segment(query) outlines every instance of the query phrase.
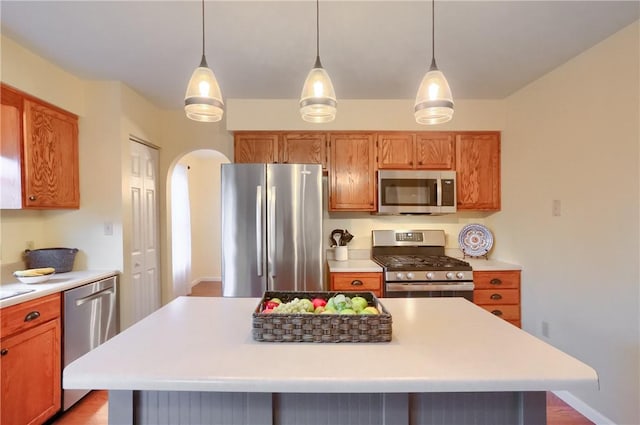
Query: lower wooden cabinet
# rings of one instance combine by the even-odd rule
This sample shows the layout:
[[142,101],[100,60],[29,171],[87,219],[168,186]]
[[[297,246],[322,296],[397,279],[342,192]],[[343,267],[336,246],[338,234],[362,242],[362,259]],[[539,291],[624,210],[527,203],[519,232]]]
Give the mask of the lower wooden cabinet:
[[0,312],[2,334],[0,338],[0,366],[1,384],[0,403],[1,407],[0,424],[42,424],[59,411],[61,407],[61,348],[60,293],[4,308]]
[[521,328],[521,321],[520,284],[521,274],[519,270],[512,270],[508,271],[473,271],[474,287],[474,303],[495,315]]
[[360,292],[364,291],[371,292],[378,297],[382,297],[382,273],[372,272],[341,272],[337,273],[330,273],[330,291],[347,292]]

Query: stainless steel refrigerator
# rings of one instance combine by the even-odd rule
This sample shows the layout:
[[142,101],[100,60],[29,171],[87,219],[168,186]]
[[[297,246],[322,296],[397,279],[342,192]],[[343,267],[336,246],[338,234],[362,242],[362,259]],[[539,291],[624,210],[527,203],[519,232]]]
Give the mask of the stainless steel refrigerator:
[[322,238],[322,167],[316,164],[223,164],[221,169],[222,253],[222,279],[223,297],[261,297],[265,291],[325,291],[323,275],[324,261]]

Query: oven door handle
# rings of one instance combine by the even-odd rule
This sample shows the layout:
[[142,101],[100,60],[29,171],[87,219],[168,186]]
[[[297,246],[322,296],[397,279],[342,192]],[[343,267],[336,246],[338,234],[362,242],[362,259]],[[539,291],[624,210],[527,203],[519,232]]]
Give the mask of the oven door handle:
[[474,289],[474,284],[471,282],[467,283],[445,284],[420,284],[412,283],[408,284],[398,283],[392,283],[386,282],[386,290],[389,292],[398,292],[421,291],[425,292],[432,291],[469,291]]

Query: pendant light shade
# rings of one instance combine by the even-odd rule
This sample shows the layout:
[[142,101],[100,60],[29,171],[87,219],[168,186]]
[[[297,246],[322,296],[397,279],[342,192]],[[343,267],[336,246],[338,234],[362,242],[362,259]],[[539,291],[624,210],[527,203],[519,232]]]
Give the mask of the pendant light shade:
[[432,0],[432,60],[430,68],[423,78],[418,89],[415,102],[414,111],[415,118],[417,123],[430,125],[448,122],[452,119],[454,111],[454,103],[449,85],[443,73],[437,68],[435,57],[434,0]]
[[304,121],[315,123],[324,123],[334,121],[337,110],[337,103],[334,89],[330,78],[328,74],[321,64],[319,53],[319,1],[316,0],[316,31],[317,51],[316,60],[313,68],[309,73],[303,86],[299,104],[301,116]]
[[207,65],[205,54],[205,46],[204,5],[204,0],[202,0],[202,56],[200,66],[194,70],[188,85],[185,96],[185,113],[188,118],[196,121],[205,122],[216,122],[221,120],[224,112],[224,105],[220,88],[213,72]]

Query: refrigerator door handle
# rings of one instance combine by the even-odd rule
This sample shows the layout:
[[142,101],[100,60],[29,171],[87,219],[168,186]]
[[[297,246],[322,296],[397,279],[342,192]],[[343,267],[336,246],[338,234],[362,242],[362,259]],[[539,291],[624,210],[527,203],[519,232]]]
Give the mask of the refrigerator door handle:
[[268,265],[272,279],[277,276],[276,269],[276,186],[272,186],[270,191],[268,191],[268,197],[269,211],[268,216],[269,220],[268,237]]
[[262,211],[262,186],[258,185],[256,188],[256,242],[257,264],[257,275],[262,277],[263,273],[263,257],[262,242],[263,238],[262,219],[263,214]]

